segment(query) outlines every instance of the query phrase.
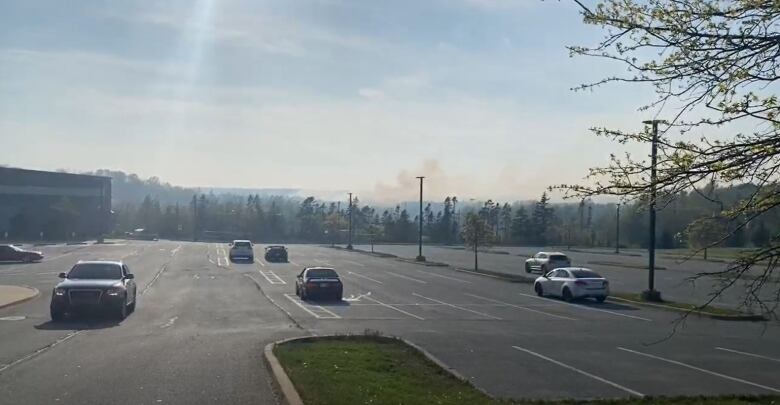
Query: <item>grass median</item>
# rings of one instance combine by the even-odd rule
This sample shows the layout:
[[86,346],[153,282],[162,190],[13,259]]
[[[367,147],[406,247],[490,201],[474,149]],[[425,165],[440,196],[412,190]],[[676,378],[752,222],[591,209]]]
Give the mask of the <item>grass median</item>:
[[531,401],[494,399],[439,367],[414,348],[397,339],[374,336],[342,336],[288,342],[276,346],[274,352],[299,393],[304,403],[310,405],[389,404],[425,405],[429,404],[452,405],[504,405],[513,404],[522,405],[543,404],[572,405],[735,405],[780,404],[780,397],[692,397],[625,399],[582,401]]
[[709,305],[702,308],[694,304],[682,303],[670,301],[653,302],[645,301],[640,294],[628,293],[611,293],[612,297],[622,298],[622,299],[639,303],[644,303],[656,306],[663,306],[681,310],[690,311],[694,313],[703,313],[724,316],[741,316],[752,315],[732,309]]

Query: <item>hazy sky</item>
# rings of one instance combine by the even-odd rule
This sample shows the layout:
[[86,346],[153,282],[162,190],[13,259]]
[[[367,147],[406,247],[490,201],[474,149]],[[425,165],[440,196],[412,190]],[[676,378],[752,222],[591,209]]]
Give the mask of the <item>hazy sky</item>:
[[607,125],[636,130],[644,117],[634,110],[649,94],[635,87],[609,87],[595,92],[575,93],[568,89],[621,68],[601,61],[569,57],[566,45],[593,44],[601,35],[597,28],[584,26],[574,2],[529,0],[353,1],[325,0],[298,1],[210,0],[152,1],[8,1],[0,4],[0,163],[27,168],[82,171],[103,168],[127,171],[185,186],[285,187],[331,190],[353,190],[368,198],[405,200],[416,195],[415,175],[428,175],[430,196],[451,195],[480,198],[517,199],[537,197],[548,184],[579,181],[591,165],[607,162],[608,153],[621,150],[587,132],[590,125]]

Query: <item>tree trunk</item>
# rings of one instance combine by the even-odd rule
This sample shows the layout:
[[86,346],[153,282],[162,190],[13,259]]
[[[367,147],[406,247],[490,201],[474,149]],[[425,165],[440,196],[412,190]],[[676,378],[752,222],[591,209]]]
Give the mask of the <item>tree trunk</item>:
[[707,252],[707,248],[705,248],[704,251],[704,260],[707,260],[708,255]]

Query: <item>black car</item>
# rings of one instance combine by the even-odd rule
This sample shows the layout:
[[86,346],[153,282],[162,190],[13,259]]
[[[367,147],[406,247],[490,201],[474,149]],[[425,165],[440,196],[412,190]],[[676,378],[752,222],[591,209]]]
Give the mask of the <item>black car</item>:
[[288,252],[285,246],[277,245],[274,245],[265,247],[265,260],[269,262],[288,262]]
[[42,252],[36,251],[26,250],[14,245],[0,245],[0,261],[5,261],[24,262],[28,263],[42,260],[44,256]]
[[66,314],[86,310],[104,309],[109,311],[118,319],[124,319],[128,313],[134,311],[136,304],[136,285],[133,275],[124,263],[116,261],[80,261],[67,273],[60,273],[59,277],[65,279],[53,289],[50,308],[51,320],[56,321],[63,319]]
[[328,298],[341,301],[343,294],[343,285],[337,273],[332,268],[320,267],[309,267],[304,269],[296,278],[296,293],[301,299],[324,298]]

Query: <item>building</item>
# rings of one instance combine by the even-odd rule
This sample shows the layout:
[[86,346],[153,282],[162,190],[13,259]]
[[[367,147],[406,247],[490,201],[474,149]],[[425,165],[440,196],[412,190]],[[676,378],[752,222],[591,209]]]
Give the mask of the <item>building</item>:
[[111,178],[105,177],[0,167],[0,237],[10,240],[63,240],[96,238],[110,231],[111,219]]

